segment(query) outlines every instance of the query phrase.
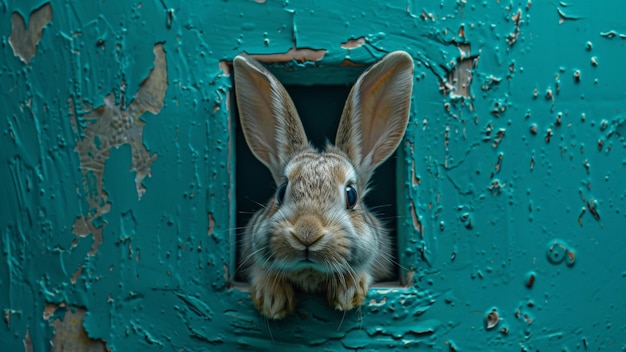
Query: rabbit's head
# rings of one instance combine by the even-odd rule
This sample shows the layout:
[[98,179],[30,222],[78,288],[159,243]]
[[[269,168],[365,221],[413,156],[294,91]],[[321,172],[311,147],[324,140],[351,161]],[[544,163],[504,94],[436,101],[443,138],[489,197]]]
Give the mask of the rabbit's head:
[[[243,239],[244,247],[242,259],[251,281],[255,304],[269,317],[279,318],[293,309],[293,286],[309,291],[326,291],[331,302],[337,309],[346,310],[361,303],[371,281],[385,277],[389,273],[391,261],[387,233],[377,218],[367,210],[362,200],[367,192],[367,185],[374,170],[394,152],[403,137],[408,120],[413,80],[413,61],[406,52],[392,52],[361,75],[352,89],[344,108],[334,145],[329,145],[321,153],[311,147],[292,101],[279,81],[258,62],[247,56],[239,56],[234,59],[235,88],[242,129],[247,143],[255,156],[270,169],[277,186],[276,195],[249,221]],[[284,305],[276,304],[276,297],[284,297]]]

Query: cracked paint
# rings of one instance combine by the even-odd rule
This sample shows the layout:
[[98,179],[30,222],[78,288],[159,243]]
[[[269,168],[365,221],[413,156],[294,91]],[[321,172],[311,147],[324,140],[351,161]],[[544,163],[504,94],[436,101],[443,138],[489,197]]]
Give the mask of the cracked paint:
[[[320,350],[430,349],[435,350],[624,350],[625,274],[623,228],[626,212],[624,178],[626,154],[623,76],[624,31],[618,1],[598,2],[409,1],[319,2],[236,1],[86,2],[42,1],[1,1],[0,90],[3,113],[0,117],[0,250],[0,298],[5,324],[0,336],[5,350],[41,351],[57,346],[130,351],[150,349],[181,350],[287,349]],[[256,55],[286,84],[341,85],[352,83],[362,70],[392,50],[406,50],[416,61],[410,124],[397,156],[398,211],[397,221],[399,271],[396,282],[377,283],[361,309],[343,313],[330,310],[322,297],[302,294],[294,317],[271,323],[258,316],[242,283],[235,282],[235,157],[230,95],[232,86],[229,62],[242,51]]]

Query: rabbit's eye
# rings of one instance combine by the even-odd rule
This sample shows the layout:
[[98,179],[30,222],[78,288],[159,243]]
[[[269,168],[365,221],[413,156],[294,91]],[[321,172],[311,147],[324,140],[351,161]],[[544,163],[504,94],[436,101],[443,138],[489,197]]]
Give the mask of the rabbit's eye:
[[276,195],[276,198],[278,205],[281,205],[284,199],[285,194],[287,185],[287,182],[285,182],[278,187]]
[[347,209],[352,209],[356,205],[357,199],[357,192],[355,188],[349,185],[350,186],[346,186],[346,205]]

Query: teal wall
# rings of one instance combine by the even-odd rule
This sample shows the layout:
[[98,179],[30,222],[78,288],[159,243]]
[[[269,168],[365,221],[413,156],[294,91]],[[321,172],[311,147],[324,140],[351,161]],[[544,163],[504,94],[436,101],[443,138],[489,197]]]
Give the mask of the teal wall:
[[[544,1],[249,1],[0,1],[0,246],[0,302],[5,318],[0,331],[3,351],[56,349],[133,351],[142,349],[185,350],[273,349],[294,346],[331,350],[423,348],[437,350],[626,350],[626,140],[625,4],[621,0],[552,2]],[[359,71],[341,63],[370,64],[391,50],[406,50],[414,57],[416,77],[409,130],[399,152],[399,259],[403,266],[399,284],[370,290],[370,299],[360,310],[343,314],[329,310],[322,298],[302,295],[297,314],[282,321],[265,321],[254,309],[245,290],[231,287],[234,265],[235,177],[232,125],[229,119],[231,77],[228,62],[241,52],[267,56],[279,78],[287,83],[340,84],[352,81]],[[488,326],[487,317],[495,308],[500,320],[495,327]],[[308,61],[289,60],[304,55]]]

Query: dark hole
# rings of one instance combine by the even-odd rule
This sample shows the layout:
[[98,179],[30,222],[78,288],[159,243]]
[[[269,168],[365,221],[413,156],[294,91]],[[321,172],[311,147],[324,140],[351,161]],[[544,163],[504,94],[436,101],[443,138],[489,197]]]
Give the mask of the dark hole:
[[[263,164],[256,159],[247,146],[241,130],[239,116],[234,97],[232,109],[236,132],[236,204],[237,214],[236,219],[237,233],[236,268],[240,262],[240,248],[243,229],[254,213],[258,210],[273,196],[277,186],[274,182],[269,171]],[[295,104],[308,138],[315,147],[322,151],[327,142],[333,142],[344,105],[351,88],[349,85],[315,86],[285,85],[285,87]],[[394,154],[377,169],[371,181],[371,190],[364,201],[372,212],[376,214],[390,232],[393,251],[393,258],[397,258],[396,237],[397,231],[396,186],[396,158]],[[236,273],[235,280],[244,281],[240,274]],[[395,267],[394,272],[399,272]]]

